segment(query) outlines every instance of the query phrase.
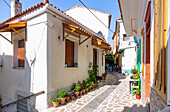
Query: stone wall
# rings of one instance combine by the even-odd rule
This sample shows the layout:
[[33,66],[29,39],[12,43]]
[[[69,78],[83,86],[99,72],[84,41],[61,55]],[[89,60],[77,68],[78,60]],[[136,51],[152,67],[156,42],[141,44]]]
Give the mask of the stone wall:
[[168,106],[166,104],[162,99],[151,86],[150,102],[150,112],[157,112],[166,108]]

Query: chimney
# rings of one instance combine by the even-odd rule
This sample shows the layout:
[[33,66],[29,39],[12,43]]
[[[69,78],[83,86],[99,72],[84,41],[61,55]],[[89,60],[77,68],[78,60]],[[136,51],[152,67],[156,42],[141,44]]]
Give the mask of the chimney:
[[18,1],[20,0],[13,0],[11,3],[11,17],[13,17],[17,15],[22,12],[22,4]]
[[44,4],[49,3],[49,0],[43,0],[43,2]]

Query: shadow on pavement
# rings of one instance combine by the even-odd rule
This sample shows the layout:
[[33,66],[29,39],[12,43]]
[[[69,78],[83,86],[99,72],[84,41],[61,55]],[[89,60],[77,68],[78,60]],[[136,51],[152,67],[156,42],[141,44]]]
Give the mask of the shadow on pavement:
[[147,111],[146,107],[141,106],[143,105],[138,106],[135,104],[131,107],[127,107],[127,106],[123,108],[125,109],[121,112],[147,112]]

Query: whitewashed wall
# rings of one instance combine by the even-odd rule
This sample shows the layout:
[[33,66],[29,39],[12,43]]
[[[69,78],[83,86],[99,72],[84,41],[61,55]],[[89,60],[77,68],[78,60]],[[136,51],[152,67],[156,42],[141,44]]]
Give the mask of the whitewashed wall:
[[136,63],[136,54],[135,47],[131,47],[133,48],[126,48],[122,54],[122,73],[125,73],[125,71],[128,71],[130,75],[130,71],[133,67],[134,69],[134,67]]
[[[3,105],[11,102],[17,100],[17,95],[26,96],[30,95],[33,93],[39,92],[43,90],[46,91],[46,85],[47,65],[47,54],[46,40],[47,38],[47,25],[44,23],[33,25],[33,24],[42,22],[47,21],[47,17],[46,14],[43,14],[38,16],[27,21],[27,37],[26,35],[27,40],[25,44],[25,67],[23,68],[13,68],[13,48],[13,43],[12,46],[9,42],[2,38],[0,38],[1,46],[0,55],[3,55],[4,52],[2,74],[2,87],[3,85],[2,92],[2,103]],[[29,100],[28,101],[28,106],[32,107],[35,105],[40,109],[41,107],[41,109],[46,107],[46,100],[45,95],[41,95],[36,97],[34,97]],[[15,104],[3,109],[6,111],[11,112],[16,111],[16,106]],[[21,38],[16,33],[12,33],[13,37],[13,39],[17,37]],[[11,37],[10,33],[8,34],[3,33],[3,35],[11,39]],[[24,35],[25,33],[19,32]]]
[[[67,14],[74,18],[78,21],[83,24],[97,33],[100,31],[102,32],[105,37],[105,38],[108,43],[108,28],[106,28],[98,19],[94,17],[95,16],[91,14],[86,8],[82,7],[76,7],[74,8],[73,8],[69,10],[66,11],[66,15]],[[108,27],[110,26],[108,26],[109,22],[109,14],[104,13],[93,10],[90,10],[107,26]]]

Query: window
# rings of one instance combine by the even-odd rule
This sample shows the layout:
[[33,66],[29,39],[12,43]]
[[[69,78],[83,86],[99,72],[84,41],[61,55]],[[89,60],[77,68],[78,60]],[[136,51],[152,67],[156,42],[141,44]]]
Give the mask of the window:
[[18,67],[24,67],[25,61],[25,44],[24,40],[19,40],[18,43]]
[[78,57],[77,59],[78,55],[78,51],[77,53],[78,49],[78,43],[76,42],[74,42],[70,40],[66,39],[65,42],[65,63],[67,66],[68,67],[77,67],[78,63]]
[[24,39],[20,40],[15,40],[14,43],[14,67],[24,67],[25,65],[25,43]]
[[[18,102],[17,103],[17,112],[28,112],[27,99],[24,99]],[[23,96],[18,95],[18,100],[24,98]]]

